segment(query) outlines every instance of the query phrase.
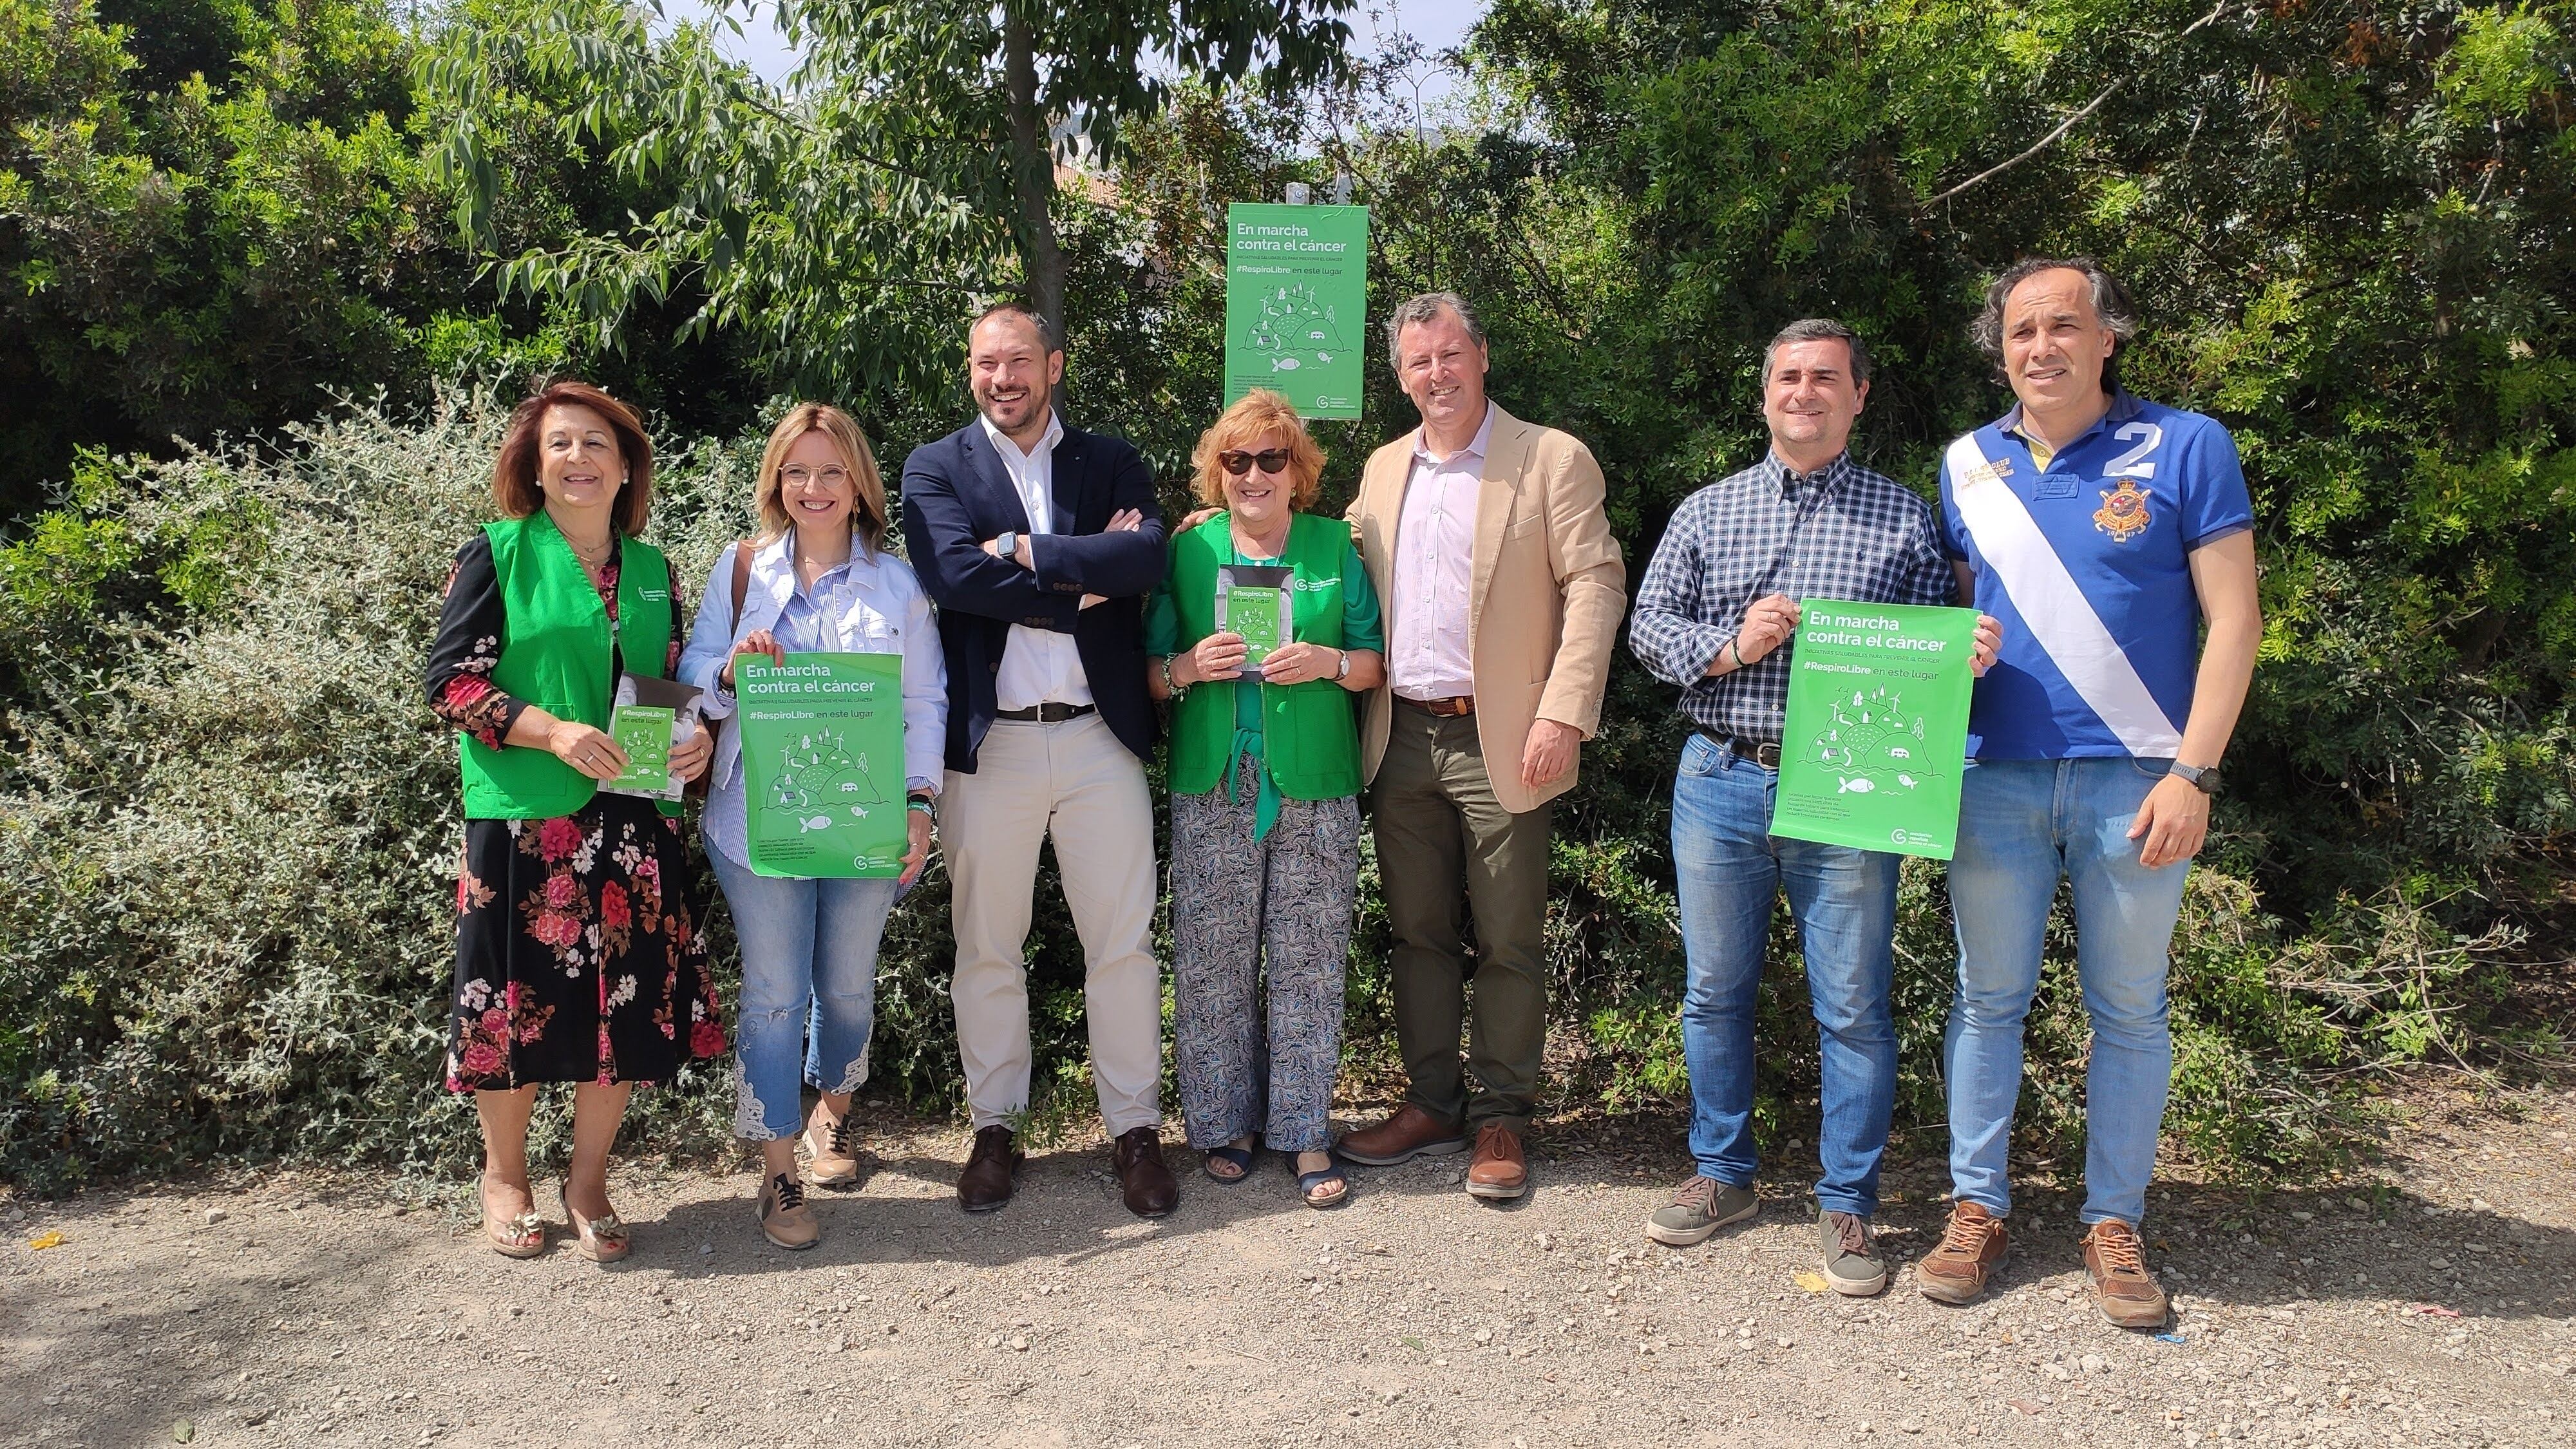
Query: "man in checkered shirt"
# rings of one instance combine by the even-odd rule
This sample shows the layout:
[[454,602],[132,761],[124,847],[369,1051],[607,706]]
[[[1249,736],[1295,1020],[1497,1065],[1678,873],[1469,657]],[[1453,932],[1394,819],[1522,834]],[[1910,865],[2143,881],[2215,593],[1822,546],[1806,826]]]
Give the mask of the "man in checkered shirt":
[[[1774,901],[1785,885],[1801,941],[1822,1048],[1819,1213],[1824,1277],[1839,1293],[1866,1297],[1884,1289],[1888,1273],[1870,1230],[1895,1089],[1897,1054],[1889,1003],[1899,856],[1769,835],[1799,598],[1916,605],[1955,605],[1960,586],[1925,501],[1908,489],[1849,460],[1846,442],[1868,395],[1869,360],[1861,340],[1839,322],[1810,318],[1783,329],[1765,351],[1763,408],[1772,444],[1761,463],[1695,492],[1675,513],[1638,591],[1630,647],[1655,675],[1683,687],[1680,706],[1696,727],[1678,762],[1671,835],[1688,968],[1681,1026],[1694,1103],[1690,1142],[1698,1171],[1646,1225],[1650,1239],[1689,1247],[1755,1212],[1753,1019]],[[1980,618],[1973,666],[1982,675],[2000,640],[1995,620]]]

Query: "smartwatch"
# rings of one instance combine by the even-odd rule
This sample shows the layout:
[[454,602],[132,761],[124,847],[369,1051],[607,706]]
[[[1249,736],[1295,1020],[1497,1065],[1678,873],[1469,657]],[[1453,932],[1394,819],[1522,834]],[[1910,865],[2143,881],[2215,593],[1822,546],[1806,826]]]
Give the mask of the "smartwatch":
[[1004,559],[1015,559],[1020,545],[1020,535],[1014,531],[1005,531],[997,536],[996,543],[997,556]]
[[2219,768],[2215,766],[2203,767],[2194,766],[2175,761],[2169,768],[2170,774],[2194,786],[2206,795],[2214,796],[2220,788]]

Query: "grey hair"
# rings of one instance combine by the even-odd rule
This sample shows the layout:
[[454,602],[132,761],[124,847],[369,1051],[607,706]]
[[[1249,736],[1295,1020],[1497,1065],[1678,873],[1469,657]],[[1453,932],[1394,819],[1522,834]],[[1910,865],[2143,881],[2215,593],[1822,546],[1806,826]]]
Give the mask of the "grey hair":
[[1854,388],[1867,384],[1871,375],[1871,363],[1867,347],[1854,331],[1840,321],[1828,318],[1806,318],[1791,323],[1781,329],[1766,346],[1762,367],[1763,381],[1767,387],[1776,353],[1782,346],[1804,341],[1839,340],[1847,346]]
[[2003,311],[2008,297],[2019,284],[2038,273],[2060,269],[2076,271],[2086,277],[2092,306],[2101,324],[2115,335],[2114,351],[2105,359],[2101,384],[2106,391],[2117,388],[2117,358],[2138,332],[2138,318],[2128,290],[2097,260],[2084,256],[2066,258],[2024,257],[2003,272],[1987,288],[1983,308],[1971,325],[1970,334],[1975,345],[1992,359],[2001,375],[2003,352]]
[[1486,335],[1472,308],[1465,299],[1455,292],[1441,291],[1415,295],[1398,304],[1388,315],[1384,323],[1390,366],[1400,367],[1399,338],[1404,327],[1432,323],[1445,311],[1455,314],[1473,342],[1482,347],[1486,342]]

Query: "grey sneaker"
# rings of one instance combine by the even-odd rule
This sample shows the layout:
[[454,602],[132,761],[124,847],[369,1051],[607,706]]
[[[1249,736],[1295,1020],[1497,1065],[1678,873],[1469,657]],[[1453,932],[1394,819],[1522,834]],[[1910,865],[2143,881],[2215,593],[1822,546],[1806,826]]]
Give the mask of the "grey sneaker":
[[1878,1251],[1869,1221],[1849,1212],[1825,1211],[1820,1216],[1819,1232],[1824,1278],[1837,1294],[1866,1298],[1882,1292],[1889,1282],[1886,1266]]
[[1677,1190],[1671,1204],[1651,1214],[1646,1230],[1649,1239],[1674,1247],[1694,1246],[1708,1239],[1718,1228],[1750,1219],[1758,1212],[1758,1199],[1750,1189],[1720,1183],[1697,1173]]

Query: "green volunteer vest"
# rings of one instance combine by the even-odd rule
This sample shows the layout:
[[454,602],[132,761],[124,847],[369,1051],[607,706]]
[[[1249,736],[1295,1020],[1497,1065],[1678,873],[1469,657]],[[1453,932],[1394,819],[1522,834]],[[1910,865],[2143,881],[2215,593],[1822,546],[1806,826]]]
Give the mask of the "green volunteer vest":
[[[1361,783],[1357,728],[1350,694],[1332,679],[1285,687],[1261,684],[1264,758],[1282,797],[1305,800],[1335,799],[1356,794]],[[1339,648],[1343,637],[1344,604],[1341,568],[1349,543],[1348,526],[1340,520],[1302,513],[1295,515],[1281,562],[1294,572],[1292,616],[1295,640]],[[1238,720],[1234,681],[1219,681],[1193,687],[1175,704],[1169,786],[1177,793],[1198,795],[1220,787]],[[1215,631],[1215,588],[1219,567],[1232,562],[1234,553],[1227,514],[1222,512],[1174,540],[1171,588],[1184,651]]]
[[[542,509],[524,519],[496,521],[485,525],[507,620],[492,683],[513,697],[562,718],[607,729],[613,699],[615,658],[636,674],[662,676],[674,624],[669,568],[661,552],[632,538],[620,539],[619,627],[613,632],[606,608],[567,541]],[[598,784],[540,747],[491,748],[460,732],[460,758],[466,816],[470,819],[542,819],[569,814],[591,801]],[[660,802],[664,815],[680,814],[678,802]]]

